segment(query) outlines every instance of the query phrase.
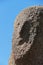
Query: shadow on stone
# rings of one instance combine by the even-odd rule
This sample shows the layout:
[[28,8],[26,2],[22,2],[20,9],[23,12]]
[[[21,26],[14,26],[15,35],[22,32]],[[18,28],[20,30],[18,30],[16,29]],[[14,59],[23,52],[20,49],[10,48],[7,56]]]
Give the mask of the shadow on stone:
[[29,33],[31,25],[30,26],[30,21],[26,21],[22,27],[22,28],[19,34],[20,34],[20,38],[23,38],[19,41],[19,45],[21,45],[25,42],[28,43],[29,38],[30,34]]

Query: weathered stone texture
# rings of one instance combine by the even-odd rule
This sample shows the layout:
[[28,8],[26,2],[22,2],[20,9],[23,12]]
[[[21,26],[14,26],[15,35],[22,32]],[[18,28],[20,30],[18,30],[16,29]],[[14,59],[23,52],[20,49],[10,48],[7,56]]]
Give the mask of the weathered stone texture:
[[14,54],[13,59],[15,60],[12,62],[16,62],[11,65],[43,65],[43,6],[37,6],[35,7],[28,8],[22,11],[17,17],[15,21],[14,28],[15,28],[14,31],[13,35],[12,48],[12,54]]

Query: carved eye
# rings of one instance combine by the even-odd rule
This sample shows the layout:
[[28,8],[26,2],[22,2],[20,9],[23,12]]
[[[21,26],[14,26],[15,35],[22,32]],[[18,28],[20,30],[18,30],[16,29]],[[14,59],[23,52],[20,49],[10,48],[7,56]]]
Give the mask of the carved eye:
[[21,31],[20,32],[20,37],[23,38],[28,36],[30,28],[30,24],[29,21],[26,21],[22,27]]
[[24,43],[24,42],[28,43],[29,38],[30,34],[29,32],[30,30],[31,24],[30,26],[30,21],[26,21],[22,27],[22,28],[19,34],[20,34],[21,39],[22,38],[19,43],[20,45]]

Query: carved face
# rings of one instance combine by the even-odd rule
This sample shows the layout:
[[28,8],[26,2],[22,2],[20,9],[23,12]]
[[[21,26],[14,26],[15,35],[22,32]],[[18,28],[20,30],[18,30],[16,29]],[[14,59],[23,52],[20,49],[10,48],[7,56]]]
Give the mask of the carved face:
[[34,7],[33,8],[27,9],[22,12],[17,18],[15,22],[15,30],[13,38],[13,50],[15,57],[14,55],[15,63],[18,65],[43,65],[43,9],[38,8],[40,9]]

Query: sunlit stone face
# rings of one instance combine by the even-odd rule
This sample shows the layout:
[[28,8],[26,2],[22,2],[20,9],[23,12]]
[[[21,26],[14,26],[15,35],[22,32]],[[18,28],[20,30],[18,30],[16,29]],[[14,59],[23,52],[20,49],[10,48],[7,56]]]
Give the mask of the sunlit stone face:
[[13,44],[12,48],[14,55],[15,64],[18,65],[43,65],[43,7],[31,7],[33,8],[28,8],[22,11],[17,17],[15,21],[15,30],[13,36]]

